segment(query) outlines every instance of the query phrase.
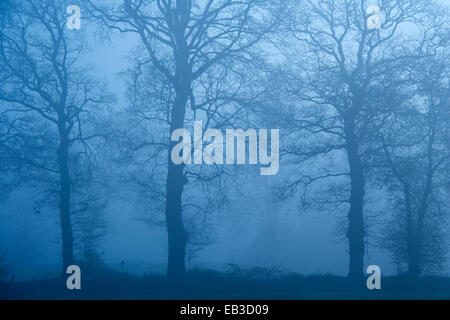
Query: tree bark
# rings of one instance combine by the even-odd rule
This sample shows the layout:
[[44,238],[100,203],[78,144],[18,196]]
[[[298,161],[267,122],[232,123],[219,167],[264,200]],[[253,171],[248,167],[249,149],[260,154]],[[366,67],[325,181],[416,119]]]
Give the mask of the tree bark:
[[[178,142],[170,141],[168,159],[168,170],[166,188],[166,221],[168,236],[168,256],[167,277],[170,279],[180,279],[184,277],[186,271],[185,260],[185,255],[187,239],[187,235],[184,225],[182,211],[182,199],[183,189],[187,181],[184,175],[184,165],[175,165],[171,159],[171,153],[173,148]],[[174,86],[176,97],[171,116],[170,133],[171,134],[178,129],[184,128],[184,124],[186,109],[186,105],[191,93],[192,75],[192,67],[189,63],[189,50],[185,40],[186,23],[187,19],[181,13],[186,14],[186,10],[187,2],[177,2],[177,8],[180,13],[179,17],[174,19],[174,27],[173,31],[176,44],[176,50],[174,47],[174,55],[176,58],[176,68],[174,80]]]
[[362,163],[359,152],[359,146],[355,130],[355,113],[351,111],[344,121],[344,126],[346,141],[346,148],[350,171],[351,188],[350,203],[350,208],[348,214],[348,226],[347,235],[349,246],[349,259],[350,257],[348,279],[355,281],[361,281],[364,277],[363,271],[364,263],[364,234],[365,234],[363,210],[365,187],[365,183]]
[[65,274],[68,266],[74,264],[73,245],[73,237],[70,208],[71,194],[71,180],[69,168],[69,158],[68,154],[69,146],[69,141],[68,134],[65,128],[65,123],[59,125],[60,142],[57,153],[60,178],[60,189],[59,193],[60,201],[59,207],[62,237],[62,248],[63,268],[62,273]]
[[[168,156],[168,170],[166,188],[166,209],[165,211],[168,236],[168,258],[167,277],[173,279],[183,278],[186,270],[185,263],[185,250],[187,239],[187,234],[184,227],[182,212],[182,198],[183,188],[186,182],[184,175],[184,165],[175,165],[171,159],[171,152],[173,148],[177,143],[171,141]],[[185,111],[189,93],[188,88],[180,88],[177,93],[177,97],[174,106],[170,128],[171,133],[178,129],[183,128],[184,124]]]
[[415,278],[419,278],[423,271],[423,262],[422,264],[423,257],[424,225],[425,217],[428,207],[428,199],[431,192],[431,181],[426,185],[421,207],[419,211],[416,229],[415,232],[415,238],[413,243],[413,247],[411,251],[411,256],[408,274]]
[[423,252],[424,232],[424,228],[425,218],[428,208],[429,202],[429,198],[432,193],[433,183],[434,164],[433,159],[433,148],[435,136],[435,126],[433,126],[431,132],[428,143],[427,152],[428,163],[427,166],[426,182],[423,191],[420,208],[419,208],[416,227],[415,234],[414,244],[412,252],[412,257],[408,272],[409,275],[416,278],[422,274],[423,270]]
[[425,213],[423,210],[419,214],[418,220],[416,228],[415,237],[412,248],[409,266],[408,275],[414,278],[419,278],[422,273],[423,265],[422,267],[423,244],[423,225]]
[[[405,204],[406,216],[406,234],[407,238],[406,240],[408,259],[408,263],[410,269],[414,263],[414,224],[413,219],[411,202],[410,187],[408,184],[404,183]],[[407,272],[410,273],[411,269]]]

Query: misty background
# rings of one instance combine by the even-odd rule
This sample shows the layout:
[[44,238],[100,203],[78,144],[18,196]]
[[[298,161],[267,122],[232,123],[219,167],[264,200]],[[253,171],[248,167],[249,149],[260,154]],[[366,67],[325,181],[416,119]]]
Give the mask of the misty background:
[[[233,265],[246,268],[259,267],[307,275],[328,274],[347,276],[349,268],[349,248],[346,236],[347,206],[314,207],[305,203],[314,199],[304,200],[300,193],[291,197],[280,196],[275,199],[278,189],[300,170],[288,153],[281,152],[279,174],[271,178],[254,174],[252,168],[240,167],[235,181],[240,190],[229,184],[225,205],[207,211],[208,236],[192,253],[188,251],[186,261],[187,269],[211,269],[223,271]],[[115,146],[105,150],[101,143],[98,153],[105,153],[98,160],[107,167],[102,181],[105,204],[102,210],[101,234],[95,248],[107,268],[138,275],[154,273],[165,274],[167,270],[167,232],[164,225],[163,212],[156,210],[143,199],[139,189],[124,182],[123,176],[127,174],[126,164],[116,159],[120,152]],[[18,185],[0,205],[0,251],[16,281],[56,277],[61,274],[61,233],[58,209],[47,204],[40,196],[36,187]],[[88,17],[88,1],[79,3],[82,11],[82,30],[89,47],[78,63],[92,66],[88,70],[98,79],[107,79],[106,88],[113,98],[105,117],[112,118],[113,131],[121,113],[130,106],[129,70],[135,67],[136,57],[143,55],[141,39],[136,34],[113,31],[105,36],[105,27],[94,17]],[[379,265],[383,275],[393,275],[404,271],[395,260],[389,250],[381,245],[379,239],[386,224],[392,224],[388,220],[380,221],[372,216],[386,216],[393,211],[390,196],[394,192],[388,188],[389,179],[372,182],[383,175],[370,173],[366,177],[365,212],[368,226],[364,239],[364,266]],[[292,64],[292,72],[302,78],[307,75],[295,72],[302,64],[296,65],[289,56],[296,48],[287,46],[295,41],[289,36],[280,35],[287,31],[281,27],[276,36],[263,40],[256,51],[264,53],[266,61],[274,66],[274,83],[283,77],[283,69]],[[285,88],[274,86],[273,101],[264,101],[268,118],[280,107],[280,114],[291,106],[278,106],[276,101],[290,103],[274,96]],[[292,127],[282,128],[282,119],[274,124],[264,120],[260,127],[279,128],[286,142],[297,139],[288,132]],[[331,200],[328,188],[334,183],[324,179],[309,192]],[[326,157],[309,162],[305,160],[304,169],[309,173],[329,165]],[[444,262],[441,268],[428,274],[449,275],[450,265],[448,250],[443,255]],[[336,168],[346,167],[346,157],[336,152],[332,161]],[[401,26],[406,35],[415,35],[415,29],[406,25]],[[448,247],[450,239],[448,232],[438,239]],[[443,40],[440,44],[448,58],[448,43]],[[304,93],[304,106],[313,103]],[[303,86],[292,85],[287,91],[295,91]],[[447,10],[450,1],[439,1]],[[450,13],[445,11],[441,14],[448,18]],[[375,2],[384,6],[388,1]],[[304,136],[299,136],[297,141],[304,141]],[[377,154],[370,159],[383,158]],[[120,123],[127,128],[129,122]],[[153,218],[152,210],[158,214]],[[292,76],[286,75],[287,82]],[[448,37],[445,33],[438,36]]]
[[[190,267],[222,269],[229,263],[245,266],[257,266],[309,274],[331,273],[341,275],[346,275],[348,261],[345,239],[337,235],[335,222],[327,218],[327,213],[299,213],[292,203],[289,212],[270,212],[271,218],[278,221],[275,239],[260,243],[266,218],[257,212],[225,212],[212,223],[216,226],[215,242],[200,251],[195,259],[189,263]],[[17,280],[24,280],[59,275],[60,265],[60,232],[58,228],[58,214],[53,210],[45,210],[38,214],[33,212],[33,199],[29,197],[29,191],[16,191],[1,208],[0,251],[5,253]],[[105,211],[108,231],[102,245],[105,261],[111,268],[120,269],[121,260],[125,261],[127,272],[141,274],[153,272],[164,273],[166,269],[167,238],[164,229],[141,223],[139,213],[128,201],[115,200],[110,203]],[[129,35],[119,35],[104,43],[92,41],[90,45],[92,51],[87,59],[95,66],[95,73],[99,78],[108,79],[109,85],[120,102],[124,103],[124,86],[118,74],[126,68],[128,55],[136,39]],[[370,264],[378,264],[387,275],[395,270],[389,259],[375,248],[370,248]],[[238,210],[240,201],[236,200],[235,206]],[[283,162],[281,158],[280,171],[283,171]],[[267,177],[255,177],[260,181]],[[257,205],[265,206],[264,202]]]

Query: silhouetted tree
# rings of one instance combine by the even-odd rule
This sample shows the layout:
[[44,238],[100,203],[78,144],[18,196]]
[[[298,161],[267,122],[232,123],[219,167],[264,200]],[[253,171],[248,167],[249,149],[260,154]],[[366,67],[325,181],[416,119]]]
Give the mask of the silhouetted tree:
[[[292,132],[286,141],[291,143],[284,154],[302,164],[323,164],[298,177],[292,177],[284,191],[291,194],[300,189],[304,192],[320,181],[329,180],[331,185],[345,185],[328,192],[330,203],[348,203],[347,234],[350,260],[348,277],[359,282],[363,275],[365,247],[365,229],[364,208],[366,189],[366,170],[370,165],[368,161],[374,139],[372,124],[377,115],[388,110],[374,108],[378,93],[385,88],[384,80],[395,70],[401,70],[401,64],[427,55],[426,46],[439,30],[428,23],[434,18],[429,12],[435,4],[430,1],[400,1],[388,0],[379,2],[381,28],[369,28],[368,20],[373,13],[365,13],[371,2],[363,0],[308,0],[293,3],[289,22],[279,46],[288,59],[287,67],[282,71],[285,85],[286,104],[291,102],[290,107],[286,107],[286,127]],[[339,166],[340,159],[345,159],[346,167]],[[409,33],[405,29],[414,30]]]
[[[260,41],[273,24],[266,16],[273,16],[267,1],[249,0],[244,1],[224,0],[192,1],[188,0],[172,1],[155,0],[146,2],[126,0],[120,6],[110,6],[87,1],[94,16],[99,19],[109,28],[136,34],[145,49],[146,62],[156,69],[159,78],[164,78],[162,89],[165,98],[160,100],[160,107],[165,108],[164,120],[168,124],[162,146],[166,143],[166,157],[167,174],[164,184],[165,191],[159,193],[164,200],[165,219],[168,235],[168,263],[167,276],[172,277],[182,277],[185,272],[185,257],[186,243],[188,239],[183,218],[183,191],[190,177],[199,177],[197,173],[187,172],[184,165],[175,165],[170,158],[171,152],[177,142],[169,141],[170,134],[176,130],[186,126],[187,108],[189,104],[194,114],[203,112],[210,117],[230,98],[224,98],[217,95],[208,98],[208,88],[212,88],[210,84],[217,85],[221,91],[223,83],[217,81],[215,72],[232,74],[232,70],[225,71],[227,67],[238,62],[244,62],[252,58],[245,52]],[[219,123],[229,124],[233,118],[222,118],[216,114]],[[201,102],[197,102],[197,89],[206,98]],[[206,88],[201,88],[201,83],[205,84]]]
[[79,186],[92,181],[92,172],[88,170],[93,164],[94,154],[91,148],[94,139],[101,136],[102,107],[110,100],[104,91],[102,84],[89,77],[88,67],[80,64],[82,53],[86,50],[85,40],[80,30],[67,30],[66,25],[68,16],[66,11],[71,2],[47,0],[43,1],[25,0],[27,1],[10,1],[11,5],[8,9],[8,23],[2,24],[0,32],[0,63],[2,70],[0,77],[0,99],[2,106],[0,115],[6,122],[12,137],[21,143],[13,161],[26,164],[30,168],[32,176],[27,177],[27,182],[31,184],[43,184],[50,195],[57,196],[61,223],[63,270],[74,261],[73,226],[72,215],[74,207],[73,194],[79,190]]
[[387,228],[391,233],[384,236],[391,236],[388,246],[398,261],[407,264],[409,276],[419,277],[424,271],[439,267],[445,259],[447,244],[444,236],[446,232],[446,219],[450,209],[447,203],[449,188],[450,148],[449,150],[450,135],[449,131],[450,99],[448,47],[450,39],[447,32],[446,39],[442,37],[439,46],[433,47],[434,56],[424,59],[413,65],[408,73],[410,90],[406,100],[393,106],[390,98],[384,102],[390,105],[392,112],[384,117],[379,132],[384,158],[388,171],[380,175],[382,183],[390,182],[391,197],[396,200],[394,224]]

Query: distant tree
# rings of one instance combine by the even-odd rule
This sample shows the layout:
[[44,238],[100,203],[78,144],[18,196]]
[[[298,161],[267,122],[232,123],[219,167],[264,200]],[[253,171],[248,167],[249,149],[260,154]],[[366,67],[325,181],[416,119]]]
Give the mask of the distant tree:
[[0,76],[0,97],[1,105],[0,116],[8,129],[3,137],[9,141],[2,146],[10,149],[14,156],[1,164],[6,165],[24,164],[28,169],[26,183],[34,187],[40,185],[49,197],[57,202],[61,221],[63,273],[67,266],[74,263],[73,211],[76,206],[73,195],[80,191],[80,186],[94,183],[91,167],[95,164],[95,154],[92,148],[96,138],[102,136],[102,110],[111,99],[106,95],[103,85],[89,76],[89,66],[81,66],[81,55],[86,49],[86,42],[81,30],[67,30],[66,25],[68,15],[66,11],[71,2],[47,0],[41,1],[27,0],[25,1],[10,1],[7,15],[8,23],[2,23],[0,31],[0,64],[2,72]]
[[[23,164],[16,160],[19,158],[17,153],[20,148],[16,147],[20,144],[20,137],[14,129],[16,128],[10,124],[6,116],[2,115],[0,118],[0,202],[5,200],[8,196],[20,183],[21,178],[27,174]],[[11,1],[5,1],[0,4],[0,24],[1,28],[11,22],[9,13],[12,5]],[[6,73],[6,66],[2,64],[0,66],[0,74]],[[0,87],[6,85],[6,79],[2,78],[2,82],[0,82]]]
[[0,258],[0,280],[4,280],[5,279],[10,275],[9,266],[6,264],[5,259],[5,255],[1,255]]
[[21,163],[15,160],[18,159],[15,148],[12,148],[17,145],[13,142],[14,136],[11,132],[10,127],[5,119],[0,119],[0,189],[0,202],[6,200],[11,191],[12,191],[20,185],[20,181],[26,173],[24,172]]
[[99,172],[103,172],[104,168],[96,166],[94,169],[96,171],[95,175],[95,179],[83,180],[75,189],[77,191],[72,194],[73,200],[72,212],[73,218],[74,240],[74,251],[77,261],[85,274],[89,276],[95,276],[105,271],[103,241],[107,231],[106,227],[107,223],[105,213],[105,209],[110,199],[109,193],[111,187],[103,185],[107,179],[103,177],[99,177]]
[[397,262],[407,265],[407,273],[416,278],[424,272],[439,269],[444,263],[448,245],[448,238],[444,235],[448,234],[447,220],[450,213],[450,208],[448,204],[450,171],[450,133],[448,129],[450,125],[450,76],[448,46],[450,38],[447,33],[447,39],[443,39],[433,50],[436,54],[415,64],[408,74],[410,81],[410,95],[404,102],[393,105],[390,99],[384,101],[391,106],[392,112],[384,117],[379,133],[383,153],[380,162],[386,164],[386,171],[377,170],[382,183],[388,182],[391,197],[394,201],[395,214],[392,220],[388,220],[389,227],[384,228],[390,232],[384,236],[388,238],[386,244],[391,250]]

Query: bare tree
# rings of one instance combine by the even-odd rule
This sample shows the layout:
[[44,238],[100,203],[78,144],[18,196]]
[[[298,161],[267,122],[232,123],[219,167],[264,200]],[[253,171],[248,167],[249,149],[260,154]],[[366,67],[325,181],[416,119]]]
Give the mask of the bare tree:
[[[438,47],[434,48],[435,56],[416,63],[410,70],[409,74],[411,89],[404,102],[391,105],[392,112],[384,117],[379,132],[383,155],[379,163],[385,163],[388,170],[379,176],[384,181],[390,181],[391,196],[397,200],[395,223],[387,229],[391,233],[384,236],[390,237],[388,243],[397,261],[407,264],[408,274],[414,277],[420,276],[423,272],[440,266],[445,256],[447,244],[444,237],[449,208],[447,203],[450,160],[449,136],[450,93],[448,59],[448,35],[447,39],[443,38]],[[391,104],[392,100],[388,99],[385,104]]]
[[[286,139],[292,144],[284,153],[299,163],[316,163],[312,170],[291,179],[284,191],[291,194],[300,189],[303,193],[321,181],[328,180],[332,184],[344,184],[343,188],[331,190],[329,203],[348,203],[347,232],[350,259],[348,277],[359,282],[363,275],[365,247],[365,229],[364,208],[366,189],[366,171],[370,164],[368,160],[373,148],[373,122],[376,116],[388,111],[373,102],[378,101],[377,94],[386,89],[385,80],[401,69],[401,63],[429,55],[425,47],[435,39],[440,31],[438,23],[434,26],[429,23],[433,18],[430,11],[433,5],[430,1],[378,1],[380,26],[373,28],[368,22],[374,14],[366,11],[372,2],[363,0],[306,0],[292,5],[290,21],[279,47],[289,59],[288,68],[294,72],[284,71],[286,101],[292,101],[291,107],[285,107],[291,116],[285,116],[291,133]],[[342,161],[346,162],[345,166],[338,166]],[[412,32],[406,32],[407,25]]]
[[89,175],[86,169],[94,158],[91,146],[92,141],[101,135],[102,107],[110,100],[101,85],[88,76],[88,67],[81,67],[81,56],[86,47],[82,32],[65,28],[68,16],[66,10],[69,5],[66,1],[40,1],[28,0],[26,1],[11,1],[11,6],[8,10],[8,23],[2,24],[0,32],[0,63],[2,67],[0,97],[2,104],[0,116],[5,118],[14,137],[23,143],[19,156],[14,161],[25,164],[32,169],[34,175],[27,180],[45,185],[50,194],[57,195],[61,225],[63,269],[74,262],[74,257],[72,209],[73,209],[72,197],[77,187]]
[[196,101],[195,84],[209,76],[213,79],[214,75],[210,70],[226,65],[225,61],[239,61],[244,62],[250,58],[245,52],[260,41],[273,24],[267,20],[267,16],[272,16],[267,1],[253,0],[242,1],[226,0],[192,1],[188,0],[174,1],[170,0],[140,1],[125,0],[120,6],[98,5],[92,1],[87,1],[94,16],[99,19],[109,28],[137,34],[145,50],[147,60],[166,81],[167,92],[171,97],[161,101],[167,104],[166,120],[169,124],[165,142],[169,141],[166,157],[167,175],[165,181],[165,191],[160,195],[164,198],[165,218],[168,235],[168,265],[167,274],[170,278],[183,276],[185,272],[185,255],[187,236],[183,219],[183,211],[182,194],[190,174],[185,171],[185,165],[175,165],[170,159],[171,152],[176,142],[167,140],[171,133],[185,126],[188,104],[194,113],[215,105],[220,105],[223,99],[217,97],[202,104]]

